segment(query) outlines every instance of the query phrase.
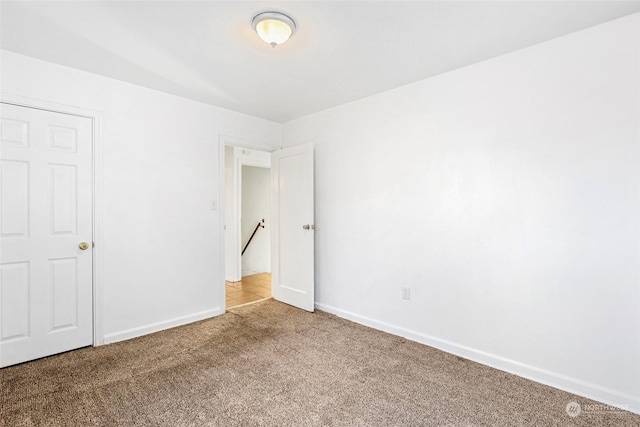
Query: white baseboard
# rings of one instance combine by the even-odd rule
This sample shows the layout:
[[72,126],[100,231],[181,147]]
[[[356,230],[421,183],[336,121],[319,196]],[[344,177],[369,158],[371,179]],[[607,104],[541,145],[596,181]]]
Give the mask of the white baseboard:
[[196,313],[167,320],[114,333],[105,335],[103,341],[104,344],[108,344],[130,339],[156,332],[194,322],[217,316],[225,313],[225,308],[215,308],[215,309],[203,311]]
[[633,413],[640,414],[640,398],[625,394],[611,389],[522,363],[434,337],[363,316],[334,307],[316,302],[315,307],[320,310],[357,323],[439,349],[446,352],[540,383],[571,393],[616,407],[622,407]]

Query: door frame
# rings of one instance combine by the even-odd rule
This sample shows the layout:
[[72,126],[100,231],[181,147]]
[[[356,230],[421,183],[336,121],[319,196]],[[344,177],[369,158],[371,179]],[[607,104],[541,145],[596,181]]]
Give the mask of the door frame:
[[[225,283],[226,281],[226,251],[225,240],[226,204],[225,198],[226,184],[225,161],[225,147],[230,146],[272,153],[282,147],[276,146],[243,138],[220,134],[219,139],[219,201],[218,205],[219,219],[219,249],[220,257],[219,261],[220,269],[220,281],[219,290],[220,301],[224,304],[223,313],[226,309]],[[234,175],[234,179],[236,183],[235,191],[233,196],[236,202],[238,209],[241,209],[241,180],[238,179],[238,173],[237,169],[243,165],[263,167],[260,163],[239,159]],[[239,248],[241,245],[241,227],[238,223],[237,232],[235,238],[238,243]],[[238,258],[236,267],[239,269],[241,275],[241,257]]]
[[92,298],[93,304],[92,308],[93,334],[92,342],[94,347],[104,344],[103,325],[103,291],[104,287],[102,238],[103,234],[102,216],[103,212],[103,161],[101,135],[102,112],[81,107],[77,107],[45,100],[18,95],[4,92],[0,92],[0,101],[12,105],[87,118],[92,121],[92,226],[93,257],[92,268]]

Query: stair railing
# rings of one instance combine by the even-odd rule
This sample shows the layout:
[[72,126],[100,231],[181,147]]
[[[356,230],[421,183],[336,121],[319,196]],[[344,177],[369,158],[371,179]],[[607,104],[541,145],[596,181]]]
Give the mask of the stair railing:
[[241,257],[245,252],[255,235],[259,228],[264,228],[264,219],[262,219],[257,225],[252,234],[241,253]]

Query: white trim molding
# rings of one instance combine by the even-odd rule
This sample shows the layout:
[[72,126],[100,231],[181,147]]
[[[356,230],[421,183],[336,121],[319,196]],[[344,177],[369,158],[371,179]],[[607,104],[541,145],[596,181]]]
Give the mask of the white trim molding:
[[278,145],[274,145],[245,138],[232,136],[223,134],[219,134],[219,143],[223,146],[228,145],[255,150],[271,152],[277,150],[282,149],[282,146]]
[[217,307],[217,308],[179,317],[134,328],[105,335],[104,340],[104,344],[109,344],[134,338],[176,327],[207,319],[223,314],[225,311],[224,307]]
[[472,348],[400,327],[328,305],[316,302],[315,306],[318,310],[326,312],[362,325],[408,339],[478,363],[531,380],[542,384],[616,407],[622,407],[633,413],[640,414],[640,400],[630,395],[564,375],[512,360]]

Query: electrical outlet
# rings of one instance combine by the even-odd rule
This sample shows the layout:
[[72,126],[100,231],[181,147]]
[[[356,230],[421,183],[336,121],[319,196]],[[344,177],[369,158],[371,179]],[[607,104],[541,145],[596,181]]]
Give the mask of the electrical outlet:
[[402,287],[402,298],[406,300],[410,300],[410,288],[408,287]]

